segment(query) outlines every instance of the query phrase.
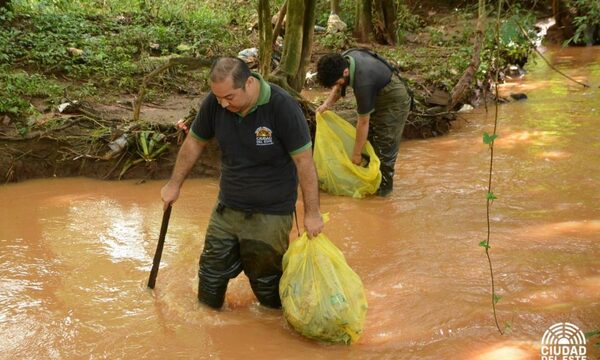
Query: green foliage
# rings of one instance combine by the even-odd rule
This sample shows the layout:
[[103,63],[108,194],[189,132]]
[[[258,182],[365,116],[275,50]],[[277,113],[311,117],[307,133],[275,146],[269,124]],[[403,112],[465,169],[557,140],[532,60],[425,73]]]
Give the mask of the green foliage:
[[403,1],[398,7],[397,17],[398,27],[406,31],[410,32],[414,32],[419,29],[423,27],[425,23],[423,19],[418,15],[413,13]]
[[493,300],[494,304],[497,304],[502,298],[502,296],[500,296],[494,293],[493,296]]
[[600,1],[596,0],[570,0],[567,4],[573,14],[574,13],[578,15],[574,18],[573,22],[575,26],[575,34],[565,42],[565,46],[570,43],[577,44],[584,43],[593,44],[594,41],[593,36],[593,27],[600,27]]
[[[203,57],[218,54],[235,54],[240,48],[250,46],[248,37],[233,33],[229,30],[230,12],[223,9],[217,1],[198,2],[182,1],[165,2],[152,0],[12,0],[13,12],[0,8],[0,72],[6,82],[8,68],[22,69],[31,74],[50,74],[87,85],[77,91],[81,95],[93,95],[100,89],[107,93],[137,92],[141,79],[147,72],[147,59],[152,58],[165,61],[163,57],[182,55]],[[24,115],[29,112],[29,100],[23,92],[15,92],[3,97],[0,111]],[[163,74],[151,86],[181,89],[181,84],[194,79],[189,73],[173,70]],[[254,7],[249,1],[247,6],[237,6],[236,14],[251,14]],[[37,86],[38,78],[32,77],[32,87]],[[227,6],[234,7],[235,3],[229,1]]]
[[159,132],[146,130],[138,132],[139,133],[135,140],[137,148],[137,152],[126,161],[120,173],[119,178],[120,178],[132,167],[143,162],[147,165],[159,158],[161,154],[167,151],[169,147],[169,143],[165,139],[165,135]]
[[[409,13],[401,15],[399,37],[405,36],[408,32],[414,32],[419,34],[417,41],[425,41],[428,46],[406,51],[400,46],[393,50],[386,51],[385,56],[393,61],[404,71],[410,71],[420,75],[425,84],[436,88],[451,91],[458,79],[462,75],[469,64],[471,57],[475,30],[472,13],[460,11],[453,15],[452,21],[443,19],[438,23],[423,28],[424,21],[416,15],[411,16]],[[408,11],[407,9],[403,10],[401,5],[399,12]],[[403,43],[400,38],[398,43]]]
[[[535,18],[533,14],[521,14],[517,13],[506,20],[500,28],[500,39],[501,49],[509,60],[517,63],[526,61],[529,53],[533,48],[534,44],[531,44],[528,38],[535,38],[536,35],[533,29],[535,25]],[[528,36],[526,37],[522,32],[519,25],[528,30]]]
[[[477,74],[478,79],[483,79],[496,68],[503,69],[511,65],[518,65],[522,66],[527,62],[529,55],[533,50],[535,45],[529,39],[536,39],[536,34],[534,30],[536,18],[532,13],[523,11],[515,6],[511,15],[501,23],[499,30],[499,44],[496,46],[496,30],[494,26],[488,27],[485,36],[484,45],[480,56],[481,60],[481,64]],[[527,35],[523,34],[522,28],[526,31]]]
[[41,97],[46,98],[60,96],[62,87],[55,82],[42,75],[36,74],[30,75],[21,71],[12,73],[8,71],[8,67],[4,66],[0,68],[0,89],[2,89],[2,93],[0,93],[0,113],[8,114],[19,117],[32,115],[38,113],[27,99],[34,97]]
[[492,144],[492,142],[499,136],[496,134],[490,135],[486,132],[484,132],[483,137],[483,143],[486,144]]
[[339,32],[335,33],[327,33],[324,35],[316,38],[316,41],[322,46],[330,49],[333,51],[340,51],[347,48],[351,47],[354,42],[351,36],[345,32]]
[[[600,335],[600,330],[594,330],[596,331],[592,331],[584,333],[586,339],[591,339]],[[594,344],[594,346],[596,349],[600,349],[600,341]],[[597,338],[596,340],[598,340]]]
[[147,162],[153,161],[161,154],[168,149],[169,143],[164,141],[165,137],[162,133],[151,131],[141,131],[138,137],[136,142],[138,149],[138,154],[140,158]]
[[12,11],[8,8],[0,7],[0,24],[9,23],[14,19],[14,15]]
[[412,13],[408,7],[404,2],[398,5],[397,20],[396,36],[398,44],[402,44],[407,33],[414,32],[423,27],[425,23],[419,15]]
[[444,32],[440,29],[436,27],[430,26],[429,25],[426,29],[428,33],[429,37],[429,42],[431,45],[440,46],[444,45],[445,41],[444,36]]
[[[339,4],[339,10],[338,15],[342,21],[348,25],[348,29],[352,29],[354,25],[355,15],[355,11],[356,1],[348,1],[340,0],[338,6]],[[329,1],[317,1],[315,12],[316,12],[316,24],[326,27],[331,10]]]

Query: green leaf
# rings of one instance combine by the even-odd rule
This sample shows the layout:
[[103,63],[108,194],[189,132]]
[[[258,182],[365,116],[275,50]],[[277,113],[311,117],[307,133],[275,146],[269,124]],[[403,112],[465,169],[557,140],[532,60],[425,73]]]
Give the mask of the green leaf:
[[492,200],[492,201],[498,198],[492,193],[494,192],[488,192],[486,196],[487,201],[488,200]]
[[493,300],[494,304],[497,304],[500,300],[503,297],[496,294],[493,294]]
[[181,52],[186,52],[191,50],[191,46],[181,43],[183,44],[179,44],[176,49]]
[[139,138],[141,146],[142,146],[143,154],[148,157],[149,153],[147,141],[147,135],[148,135],[146,131],[142,131],[140,134]]
[[149,155],[150,159],[154,159],[155,158],[162,153],[168,149],[169,145],[170,144],[166,143],[161,146],[161,147],[157,149],[152,153]]
[[593,331],[584,333],[585,337],[588,338],[592,337],[596,335],[600,335],[600,330],[597,330]]
[[479,246],[483,247],[487,249],[491,248],[491,247],[488,242],[487,240],[482,240],[479,244]]
[[483,136],[483,140],[484,144],[490,144],[496,139],[498,135],[496,134],[490,135],[486,132],[484,132]]

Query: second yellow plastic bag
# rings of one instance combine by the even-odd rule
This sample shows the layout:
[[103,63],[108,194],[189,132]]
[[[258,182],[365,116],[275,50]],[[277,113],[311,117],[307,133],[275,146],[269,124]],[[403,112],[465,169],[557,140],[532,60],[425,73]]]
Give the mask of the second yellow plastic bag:
[[332,111],[325,111],[316,115],[317,122],[314,149],[314,159],[318,175],[319,187],[330,194],[350,196],[360,199],[366,195],[373,194],[378,190],[381,181],[380,162],[371,144],[367,142],[363,148],[364,156],[370,160],[366,167],[353,164],[350,158],[353,151],[356,134],[356,130],[352,125]]
[[304,233],[300,238],[291,243],[283,258],[283,272],[279,289],[284,315],[289,324],[297,331],[307,337],[323,341],[350,344],[355,342],[361,335],[367,310],[367,303],[362,282],[358,276],[348,265],[341,251],[323,234],[311,239]]

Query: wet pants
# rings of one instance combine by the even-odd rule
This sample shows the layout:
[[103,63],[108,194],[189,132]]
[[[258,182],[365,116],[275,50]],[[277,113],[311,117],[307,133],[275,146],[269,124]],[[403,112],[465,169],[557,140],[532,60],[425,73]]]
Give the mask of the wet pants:
[[223,305],[226,291],[229,280],[236,277],[243,270],[249,279],[252,290],[261,304],[268,307],[277,308],[281,307],[281,301],[279,295],[279,283],[282,273],[282,257],[288,247],[290,230],[292,225],[292,215],[273,215],[247,212],[224,207],[219,204],[213,209],[206,234],[204,248],[199,261],[199,276],[198,297],[199,301],[217,309]]
[[411,98],[404,85],[395,75],[390,81],[377,95],[376,99],[375,110],[370,115],[368,138],[381,162],[380,167],[382,178],[381,184],[379,190],[379,195],[385,196],[391,192],[393,185],[394,168],[402,135],[403,130],[410,110]]

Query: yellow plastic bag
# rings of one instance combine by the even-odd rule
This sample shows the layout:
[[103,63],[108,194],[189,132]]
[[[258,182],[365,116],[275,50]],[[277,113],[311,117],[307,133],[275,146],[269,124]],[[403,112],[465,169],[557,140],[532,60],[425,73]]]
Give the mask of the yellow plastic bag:
[[310,240],[305,232],[300,238],[291,243],[283,258],[283,273],[280,283],[279,291],[282,303],[284,316],[290,325],[297,331],[307,337],[323,341],[351,344],[358,340],[362,332],[367,309],[367,303],[362,283],[359,277],[348,265],[341,251],[322,233]]
[[331,111],[321,113],[317,113],[317,123],[314,150],[314,159],[318,175],[319,187],[326,192],[336,195],[351,196],[355,198],[361,198],[369,194],[373,194],[378,190],[381,180],[380,161],[368,140],[364,147],[363,159],[368,157],[369,161],[366,167],[353,164],[350,157],[353,151],[356,134],[356,129],[345,120]]

